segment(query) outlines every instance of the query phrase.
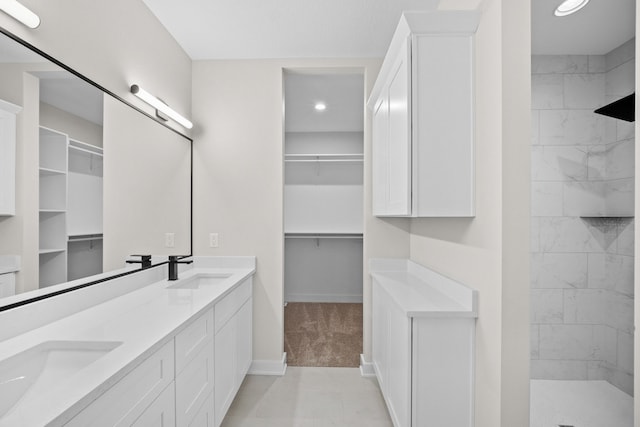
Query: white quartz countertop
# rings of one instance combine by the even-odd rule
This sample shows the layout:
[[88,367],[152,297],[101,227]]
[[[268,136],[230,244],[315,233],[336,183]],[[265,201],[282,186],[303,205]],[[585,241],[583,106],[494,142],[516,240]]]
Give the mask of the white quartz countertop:
[[[255,272],[255,258],[247,257],[252,259],[254,267],[241,267],[241,262],[231,268],[196,267],[181,273],[179,281],[162,280],[117,297],[0,343],[0,361],[47,341],[106,341],[123,343],[91,364],[82,369],[36,399],[22,403],[0,420],[0,426],[24,426],[63,425],[89,403],[98,397],[135,367],[139,363],[157,350],[185,326],[185,322],[205,311]],[[196,289],[169,289],[167,288],[201,275],[219,275],[231,275],[219,284],[202,286]]]
[[370,264],[370,272],[373,279],[394,301],[399,308],[409,317],[477,317],[477,291],[414,262],[404,259],[371,259]]

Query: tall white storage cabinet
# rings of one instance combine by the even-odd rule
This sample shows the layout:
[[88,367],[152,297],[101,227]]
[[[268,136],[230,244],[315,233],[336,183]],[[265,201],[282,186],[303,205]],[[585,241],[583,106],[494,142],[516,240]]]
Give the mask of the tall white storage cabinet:
[[40,126],[39,153],[40,162],[39,173],[39,276],[40,288],[102,272],[102,148],[70,139],[66,133]]
[[368,102],[373,118],[373,212],[375,216],[441,217],[469,217],[475,214],[474,187],[474,49],[473,36],[478,24],[478,12],[461,11],[441,12],[405,12],[397,28]]
[[468,427],[473,426],[475,338],[475,323],[477,316],[477,292],[409,260],[375,259],[370,261],[372,280],[372,356],[375,373],[395,427],[447,426]]

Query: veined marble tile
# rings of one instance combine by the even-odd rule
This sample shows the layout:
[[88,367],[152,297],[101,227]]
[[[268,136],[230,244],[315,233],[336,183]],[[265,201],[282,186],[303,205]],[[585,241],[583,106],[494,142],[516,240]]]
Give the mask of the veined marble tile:
[[594,342],[593,325],[555,324],[557,325],[539,325],[540,341],[539,345],[540,359],[569,360],[600,360],[597,349]]
[[588,362],[577,360],[541,360],[531,360],[531,379],[575,380],[586,380],[588,372]]
[[634,92],[635,88],[635,66],[634,61],[628,61],[608,71],[605,76],[605,94],[609,96],[614,95],[618,97],[624,97]]
[[[605,75],[600,73],[595,74],[566,74],[562,76],[564,79],[564,109],[594,109],[605,105]],[[551,90],[552,88],[548,86],[547,89]]]
[[614,179],[630,178],[634,177],[635,151],[634,140],[627,140],[615,144],[611,144],[607,152],[606,173],[607,179],[616,180]]
[[588,58],[588,73],[602,73],[606,72],[606,55],[590,55]]
[[617,228],[617,232],[618,236],[617,241],[617,254],[623,255],[634,256],[634,243],[635,239],[634,232],[634,219],[626,219],[619,222]]
[[[618,133],[617,129],[619,120],[611,117],[603,116],[605,132],[605,136],[604,141],[606,144],[613,143],[618,141]],[[605,102],[608,104],[614,100],[609,100],[609,97],[605,97]]]
[[627,215],[633,215],[634,211],[634,178],[626,178],[617,180],[607,181],[605,192],[605,202],[608,214],[613,216],[618,215],[626,216]]
[[533,74],[558,73],[560,74],[571,73],[584,73],[588,71],[588,55],[533,55],[531,59],[532,71]]
[[596,216],[601,215],[605,212],[604,183],[601,181],[570,181],[564,183],[563,200],[563,212],[565,216]]
[[634,297],[634,260],[633,256],[610,254],[606,254],[606,272],[605,279],[607,288],[626,296],[630,297]]
[[586,148],[578,147],[552,146],[532,146],[532,181],[562,181],[571,180],[586,181],[588,174],[588,154]]
[[588,158],[587,162],[588,170],[588,181],[604,181],[606,178],[607,147],[608,145],[593,145],[588,147]]
[[588,256],[588,274],[587,287],[591,289],[606,289],[606,253],[590,253]]
[[540,143],[543,145],[591,145],[604,143],[605,133],[604,134],[605,127],[604,116],[593,114],[593,110],[563,110],[540,110]]
[[557,74],[534,74],[531,78],[531,84],[532,88],[531,99],[532,108],[535,110],[558,109],[562,109],[564,104],[563,89],[563,75]]
[[634,373],[634,339],[632,334],[622,332],[618,330],[617,343],[617,361],[616,365],[621,369],[629,373]]
[[569,252],[578,253],[603,252],[602,244],[607,242],[602,232],[586,225],[580,218],[568,217],[540,217],[540,247],[542,252]]
[[538,359],[539,355],[539,346],[538,348],[539,340],[539,329],[538,325],[531,324],[530,327],[530,359]]
[[622,64],[635,58],[635,38],[633,38],[626,42],[604,55],[605,59],[606,69],[610,70]]
[[622,120],[616,120],[615,125],[616,123],[616,137],[615,141],[621,141],[629,139],[635,139],[635,122],[629,122]]
[[532,182],[531,204],[532,216],[563,216],[563,184],[560,182]]
[[531,289],[531,322],[535,324],[546,324],[563,323],[563,293],[562,289]]
[[600,289],[582,289],[578,290],[564,290],[565,295],[564,310],[564,323],[591,325],[604,325],[612,327],[622,331],[630,333],[633,329],[633,299],[611,291]]
[[539,111],[535,110],[531,110],[531,145],[538,145],[539,143]]
[[534,253],[531,258],[532,288],[551,288],[555,289],[570,288],[587,288],[588,260],[589,254],[583,253]]
[[598,359],[615,365],[617,360],[617,330],[611,327],[600,325],[595,325],[593,330],[594,346],[594,350],[596,353]]

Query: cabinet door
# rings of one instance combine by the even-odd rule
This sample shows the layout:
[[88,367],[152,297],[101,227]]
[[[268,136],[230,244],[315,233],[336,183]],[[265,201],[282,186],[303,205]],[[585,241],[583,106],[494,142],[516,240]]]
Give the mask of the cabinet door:
[[389,134],[389,111],[388,92],[384,92],[382,97],[378,101],[373,112],[372,123],[372,190],[373,214],[377,216],[383,216],[387,214],[388,184]]
[[237,315],[237,335],[236,339],[237,351],[236,387],[240,386],[245,376],[249,369],[252,362],[252,299],[250,299],[242,306]]
[[219,329],[215,336],[215,384],[214,391],[216,426],[220,425],[227,410],[233,401],[236,381],[237,351],[236,341],[237,331],[237,325],[236,318],[232,317],[223,327]]
[[374,280],[373,284],[372,301],[372,360],[379,385],[383,393],[386,393],[386,382],[387,375],[386,354],[388,330],[388,319],[387,312],[385,308],[385,298],[378,284]]
[[173,383],[170,383],[160,395],[142,414],[132,425],[132,427],[146,427],[151,426],[170,427],[176,426],[175,408],[174,401],[175,396]]
[[411,121],[409,105],[410,105],[411,84],[410,75],[411,67],[410,63],[409,38],[404,43],[400,53],[393,66],[388,84],[389,120],[388,173],[388,203],[387,214],[402,216],[411,214]]
[[213,342],[210,340],[192,359],[176,377],[176,418],[178,426],[186,426],[190,424],[209,395],[214,389],[214,356]]
[[386,303],[388,320],[387,345],[385,349],[387,368],[386,399],[390,414],[396,426],[411,426],[411,335],[410,318],[396,305],[388,299]]

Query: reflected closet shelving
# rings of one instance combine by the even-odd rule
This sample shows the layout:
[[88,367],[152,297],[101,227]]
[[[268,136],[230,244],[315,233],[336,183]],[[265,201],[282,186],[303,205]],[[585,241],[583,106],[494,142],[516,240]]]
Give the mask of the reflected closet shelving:
[[101,272],[102,268],[102,175],[103,155],[102,148],[73,139],[63,132],[41,126],[39,132],[39,263],[40,288]]

